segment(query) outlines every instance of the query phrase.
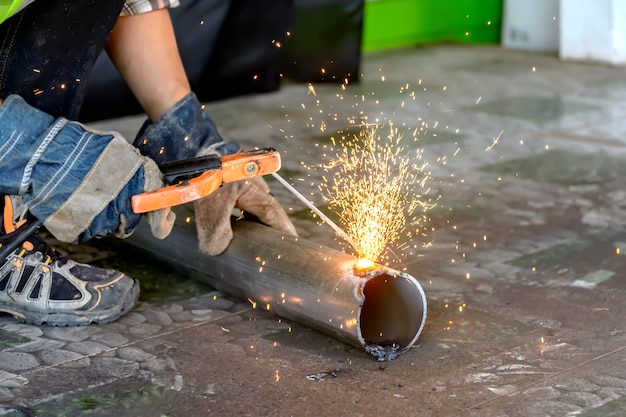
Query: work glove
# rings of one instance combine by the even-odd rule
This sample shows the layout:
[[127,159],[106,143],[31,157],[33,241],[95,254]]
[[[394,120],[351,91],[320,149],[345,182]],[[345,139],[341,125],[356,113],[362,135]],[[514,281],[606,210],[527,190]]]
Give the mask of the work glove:
[[[241,146],[236,142],[224,142],[213,121],[194,94],[190,93],[176,104],[154,123],[147,121],[140,130],[134,142],[142,154],[150,157],[159,163],[185,159],[212,154],[221,156],[242,151]],[[254,178],[250,180],[224,184],[214,193],[193,203],[196,216],[196,225],[200,249],[207,254],[216,255],[224,251],[232,239],[231,218],[234,207],[253,215],[264,224],[292,235],[297,235],[295,228],[278,202],[270,193],[270,189],[262,178]]]
[[[143,156],[115,131],[107,133],[91,130],[79,123],[62,118],[57,119],[30,106],[20,96],[12,95],[5,99],[0,108],[0,193],[21,196],[30,212],[44,223],[49,232],[60,241],[75,243],[114,234],[120,237],[128,236],[139,223],[141,216],[132,212],[131,197],[136,194],[157,189],[164,185],[161,173],[152,159]],[[163,239],[171,230],[175,216],[167,209],[150,213],[147,217],[154,235]]]
[[190,93],[174,105],[159,119],[153,123],[149,120],[145,122],[139,131],[133,143],[142,154],[151,158],[158,163],[177,161],[211,154],[224,155],[238,152],[242,150],[237,142],[224,142],[216,127],[214,122],[193,93]]
[[196,225],[200,250],[209,255],[218,255],[226,249],[233,237],[231,222],[232,211],[233,207],[241,209],[244,213],[248,213],[255,217],[262,223],[293,236],[298,236],[295,228],[278,201],[270,194],[270,190],[263,178],[255,177],[247,180],[224,184],[215,192],[204,198],[194,202]]

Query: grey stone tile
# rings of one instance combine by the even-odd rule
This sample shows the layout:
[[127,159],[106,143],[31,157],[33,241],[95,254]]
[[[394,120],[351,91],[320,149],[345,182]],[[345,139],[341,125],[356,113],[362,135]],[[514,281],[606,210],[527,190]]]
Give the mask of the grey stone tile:
[[600,111],[599,107],[566,100],[560,97],[547,98],[541,97],[513,97],[511,98],[487,102],[468,108],[468,110],[492,113],[497,115],[529,119],[536,122],[548,122],[574,113],[593,112]]

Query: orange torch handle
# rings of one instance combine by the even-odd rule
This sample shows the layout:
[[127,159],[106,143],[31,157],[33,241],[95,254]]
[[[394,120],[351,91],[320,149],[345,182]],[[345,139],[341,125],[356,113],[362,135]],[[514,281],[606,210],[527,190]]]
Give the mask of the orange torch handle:
[[[186,203],[205,197],[219,188],[222,183],[228,183],[265,175],[278,171],[281,165],[280,154],[272,148],[264,148],[257,150],[242,152],[223,156],[219,158],[219,166],[204,172],[192,178],[183,180],[177,183],[156,190],[135,195],[131,199],[132,210],[136,213],[143,213]],[[182,165],[188,161],[181,161]]]

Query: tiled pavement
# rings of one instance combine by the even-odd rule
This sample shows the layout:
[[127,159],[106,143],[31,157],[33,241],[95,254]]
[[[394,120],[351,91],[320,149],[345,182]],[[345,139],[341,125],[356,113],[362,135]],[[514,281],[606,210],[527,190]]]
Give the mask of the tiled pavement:
[[[355,131],[350,122],[366,114],[370,122],[393,123],[410,138],[409,147],[421,148],[431,170],[430,195],[439,196],[438,206],[430,211],[427,235],[416,239],[432,245],[404,258],[402,266],[423,284],[429,303],[427,326],[415,347],[392,362],[379,363],[361,350],[284,320],[245,301],[222,294],[167,267],[167,253],[161,264],[107,241],[76,247],[60,246],[78,260],[116,267],[140,279],[143,291],[139,307],[113,324],[80,328],[42,328],[15,323],[9,316],[0,318],[0,413],[18,416],[199,416],[203,415],[334,416],[406,415],[425,416],[622,416],[626,407],[626,311],[624,275],[626,268],[626,184],[623,160],[626,148],[626,69],[590,64],[560,62],[555,56],[505,50],[495,46],[463,46],[443,45],[365,55],[362,82],[343,89],[336,85],[284,85],[279,92],[207,105],[226,138],[239,140],[246,146],[273,146],[283,152],[283,174],[319,204],[320,172],[303,168],[320,162],[321,147],[340,131]],[[302,238],[340,249],[330,229],[318,224],[293,196],[268,179],[279,200],[288,208]],[[99,123],[100,128],[119,130],[130,137],[143,121],[138,116]],[[411,141],[416,130],[420,141]]]

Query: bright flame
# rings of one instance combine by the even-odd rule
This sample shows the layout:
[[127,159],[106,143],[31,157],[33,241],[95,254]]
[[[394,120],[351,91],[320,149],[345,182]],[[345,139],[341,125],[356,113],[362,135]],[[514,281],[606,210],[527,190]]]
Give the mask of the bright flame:
[[399,240],[404,233],[407,238],[414,238],[417,228],[424,218],[423,212],[433,206],[421,193],[429,176],[424,170],[427,165],[414,162],[421,159],[421,149],[412,157],[401,144],[402,138],[392,124],[388,135],[379,135],[377,127],[368,125],[352,138],[343,138],[334,157],[323,169],[331,174],[319,187],[325,200],[329,202],[329,209],[336,209],[347,234],[360,246],[359,257],[377,262],[391,245],[397,248],[404,248]]
[[360,270],[365,270],[373,266],[374,264],[375,263],[365,258],[360,258],[355,265],[355,269],[356,268]]

